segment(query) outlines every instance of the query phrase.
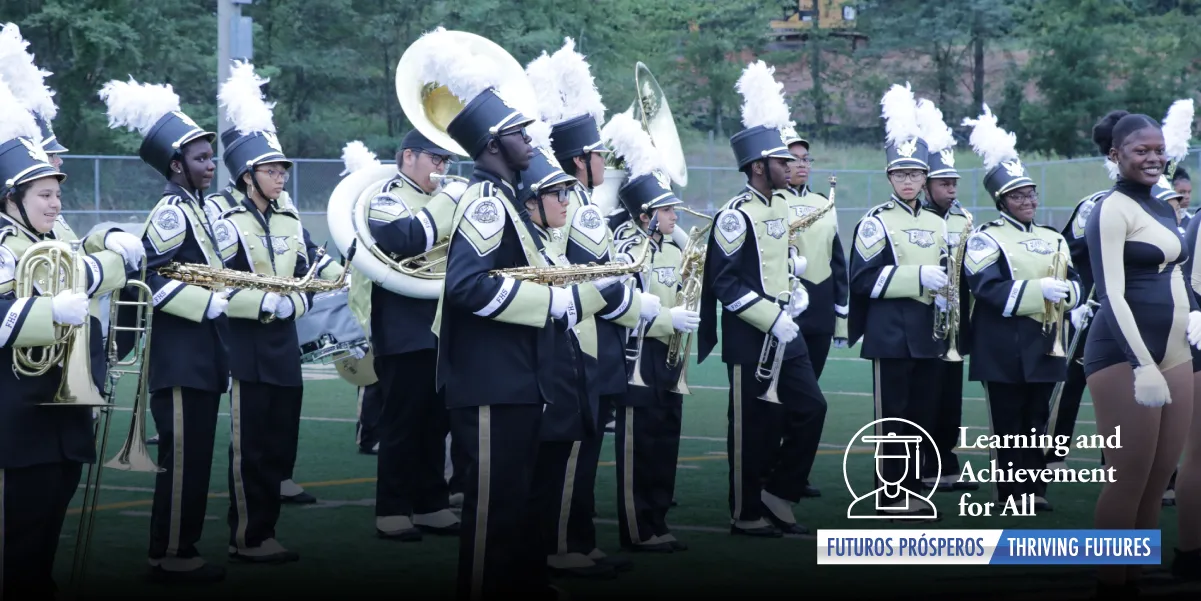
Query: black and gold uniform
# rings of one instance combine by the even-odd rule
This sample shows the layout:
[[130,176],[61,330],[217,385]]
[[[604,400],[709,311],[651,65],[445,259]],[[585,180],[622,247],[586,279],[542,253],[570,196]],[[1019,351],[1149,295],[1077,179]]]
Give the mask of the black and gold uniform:
[[[1081,300],[1080,280],[1068,254],[1066,241],[1054,228],[1036,223],[1033,218],[1037,203],[1036,189],[1012,147],[985,149],[983,159],[988,170],[983,182],[1002,217],[981,225],[967,240],[964,270],[975,302],[971,315],[974,336],[969,378],[982,383],[989,408],[991,434],[998,436],[1045,434],[1050,397],[1056,382],[1066,378],[1065,333],[1069,312]],[[1043,449],[1021,447],[993,449],[993,458],[1000,469],[1042,470],[1046,465]],[[1045,499],[1047,484],[1040,482],[997,482],[993,499],[1001,504],[1022,499],[1022,495],[1034,495],[1036,510],[1049,511],[1051,506]],[[994,120],[981,119],[975,127],[997,130]],[[1047,314],[1049,308],[1059,312],[1058,321]],[[1063,271],[1062,277],[1054,271],[1057,264]]]
[[[642,294],[657,296],[660,308],[657,315],[634,331],[631,343],[638,345],[635,380],[621,399],[616,413],[615,442],[618,487],[617,503],[619,538],[624,548],[664,552],[688,550],[672,533],[666,519],[674,494],[682,420],[683,395],[677,391],[687,357],[681,355],[676,366],[667,363],[669,344],[676,333],[693,332],[699,324],[699,315],[685,306],[677,305],[677,295],[681,289],[682,252],[670,235],[676,224],[675,206],[682,203],[656,174],[647,174],[630,180],[620,189],[619,196],[626,211],[633,219],[620,226],[614,234],[616,250],[632,263],[645,255],[649,270],[637,276],[635,285]],[[678,352],[683,353],[685,348],[681,339]]]
[[[444,474],[446,439],[449,427],[446,403],[434,380],[437,357],[437,339],[430,329],[437,306],[437,300],[406,296],[364,278],[352,282],[352,286],[370,286],[370,328],[378,392],[382,404],[375,430],[380,442],[377,467],[376,530],[380,537],[409,541],[421,540],[423,530],[434,533],[457,534],[460,520],[449,511],[449,489]],[[395,176],[384,184],[372,200],[367,223],[381,251],[404,259],[424,253],[449,234],[458,196],[443,191],[430,194],[401,167]],[[401,152],[434,154],[449,162],[450,153],[414,130],[402,140]],[[442,259],[441,253],[430,253],[429,260]]]
[[[555,319],[565,318],[570,327],[607,306],[600,289],[617,283],[618,278],[557,288],[489,273],[498,269],[547,265],[531,225],[519,208],[516,172],[528,166],[530,147],[524,129],[533,120],[510,107],[491,87],[466,100],[465,107],[446,127],[451,139],[476,161],[473,173],[457,207],[448,250],[444,285],[433,327],[438,337],[437,387],[443,391],[450,412],[451,438],[469,457],[463,502],[459,567],[459,594],[464,598],[507,596],[514,594],[544,594],[547,590],[545,553],[536,535],[538,517],[528,510],[538,452],[541,442],[541,419],[547,404],[558,403],[554,390]],[[446,33],[439,29],[426,37]]]
[[109,106],[110,123],[138,129],[144,137],[139,156],[168,180],[143,229],[142,237],[147,257],[146,284],[155,292],[152,299],[155,312],[149,360],[150,408],[159,437],[157,465],[165,470],[156,475],[148,557],[153,577],[164,580],[213,581],[224,577],[224,569],[205,562],[196,546],[202,533],[207,505],[217,419],[221,397],[229,388],[230,371],[225,342],[229,337],[225,295],[160,275],[158,270],[173,262],[223,269],[211,223],[204,211],[202,193],[215,171],[211,150],[217,134],[204,131],[169,101],[147,111],[125,112],[140,105],[129,97],[144,94],[166,95],[144,83],[112,81],[100,93]]
[[[89,312],[89,299],[123,287],[126,280],[126,258],[135,267],[141,256],[137,237],[116,230],[96,233],[81,242],[84,290],[76,293],[67,288],[51,297],[45,267],[31,274],[33,296],[17,296],[30,282],[18,281],[18,265],[34,244],[51,241],[79,241],[61,217],[47,224],[43,212],[60,210],[59,184],[66,176],[52,166],[39,140],[33,115],[19,105],[0,107],[0,130],[22,134],[0,143],[0,310],[4,316],[0,330],[0,357],[5,365],[0,370],[0,425],[0,550],[0,597],[54,599],[53,565],[68,507],[80,483],[83,465],[97,461],[91,407],[48,407],[39,405],[53,403],[65,375],[59,363],[48,360],[47,353],[62,333],[61,326],[89,327],[94,350],[98,350],[99,320]],[[84,402],[102,402],[104,355],[92,353],[92,379],[84,379],[92,390],[72,390]]]

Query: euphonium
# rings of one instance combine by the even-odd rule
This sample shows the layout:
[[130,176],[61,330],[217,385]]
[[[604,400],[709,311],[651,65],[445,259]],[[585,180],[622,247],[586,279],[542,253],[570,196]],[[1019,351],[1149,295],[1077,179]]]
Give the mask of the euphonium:
[[[1054,333],[1054,337],[1052,349],[1047,354],[1054,357],[1065,357],[1063,342],[1064,329],[1063,324],[1066,303],[1066,299],[1054,303],[1044,299],[1044,309],[1042,323],[1043,334]],[[1062,252],[1062,240],[1061,240],[1046,275],[1060,281],[1066,281],[1067,275],[1068,256]]]
[[942,294],[947,304],[945,311],[935,306],[934,328],[933,335],[935,339],[948,339],[947,349],[940,358],[949,362],[962,362],[963,358],[958,349],[958,336],[962,320],[960,292],[963,264],[967,242],[973,227],[973,216],[955,200],[952,205],[959,207],[966,217],[966,222],[953,251],[948,253],[948,282]]
[[[709,219],[709,223],[703,228],[692,227],[689,233],[688,241],[683,250],[680,269],[681,289],[677,292],[674,306],[682,306],[691,311],[697,311],[700,305],[703,280],[703,273],[708,245],[703,242],[713,223],[712,219],[705,215],[679,206],[675,208]],[[671,391],[682,394],[690,394],[687,384],[687,357],[691,350],[692,334],[675,331],[669,339],[666,361],[667,366],[672,369],[684,363],[677,382]]]
[[[85,407],[99,407],[107,405],[93,381],[90,358],[90,321],[86,318],[80,326],[55,325],[55,342],[49,346],[20,348],[14,349],[14,370],[18,376],[37,377],[46,374],[54,367],[62,367],[60,384],[52,401],[42,405]],[[61,292],[85,293],[87,289],[87,269],[83,262],[82,241],[45,240],[29,247],[18,262],[15,273],[15,293],[18,298],[40,296],[52,298]]]

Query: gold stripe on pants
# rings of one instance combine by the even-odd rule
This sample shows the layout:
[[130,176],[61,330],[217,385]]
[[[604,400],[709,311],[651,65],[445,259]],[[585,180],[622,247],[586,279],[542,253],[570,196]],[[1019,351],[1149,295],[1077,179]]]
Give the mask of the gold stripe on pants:
[[231,399],[231,443],[233,480],[235,488],[235,506],[238,518],[238,524],[235,535],[235,544],[240,549],[247,547],[246,534],[249,518],[246,502],[246,496],[243,475],[241,391],[240,381],[235,379],[232,384]]
[[478,452],[479,458],[478,495],[474,539],[471,599],[476,600],[481,599],[484,575],[486,547],[488,508],[490,500],[490,457],[491,443],[490,420],[490,406],[480,406],[478,417]]
[[574,482],[581,442],[576,440],[573,445],[566,467],[564,486],[562,494],[559,521],[557,551],[560,555],[568,553],[567,544],[567,535],[574,488]]
[[182,513],[184,477],[184,418],[182,388],[175,386],[172,390],[173,414],[173,455],[172,492],[169,541],[166,553],[166,557],[174,557],[178,555]]
[[733,398],[732,406],[734,423],[733,465],[734,477],[734,520],[741,520],[742,516],[741,510],[743,503],[742,495],[743,465],[743,438],[742,415],[742,372],[741,365],[734,365],[733,370],[733,381],[731,387]]
[[637,515],[633,488],[634,484],[634,431],[633,424],[635,412],[633,407],[625,407],[625,442],[623,446],[624,462],[623,476],[624,480],[624,495],[630,540],[635,544],[643,542],[638,530]]

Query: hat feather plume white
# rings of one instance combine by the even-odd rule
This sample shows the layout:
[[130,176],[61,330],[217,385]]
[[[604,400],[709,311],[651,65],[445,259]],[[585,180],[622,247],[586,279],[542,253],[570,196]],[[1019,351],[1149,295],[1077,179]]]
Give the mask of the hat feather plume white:
[[99,96],[106,104],[110,128],[126,127],[133,131],[138,131],[144,138],[158,120],[168,113],[180,110],[180,100],[170,84],[149,84],[139,83],[131,77],[127,82],[115,80],[106,83],[99,92]]
[[40,136],[40,130],[36,123],[33,114],[26,110],[4,78],[0,77],[0,144],[22,136],[36,141]]
[[1170,107],[1162,123],[1162,129],[1164,137],[1167,157],[1174,162],[1182,159],[1188,154],[1189,142],[1192,136],[1192,127],[1194,116],[1194,101],[1190,98],[1175,101]]
[[881,99],[882,117],[885,121],[886,141],[889,145],[896,145],[915,138],[920,138],[922,133],[918,119],[917,104],[908,81],[904,86],[893,84]]
[[245,61],[236,61],[231,69],[229,78],[221,85],[218,96],[219,104],[226,109],[227,117],[240,134],[244,135],[256,132],[275,132],[272,113],[275,103],[266,102],[261,89],[269,80],[259,77],[255,72],[253,64]]
[[622,159],[631,179],[650,174],[657,170],[662,170],[661,156],[654,146],[650,137],[642,128],[641,124],[628,113],[620,113],[614,115],[601,131],[602,139],[606,140],[613,153]]
[[486,90],[497,85],[501,69],[487,56],[473,55],[443,27],[440,26],[422,35],[418,41],[429,50],[420,56],[419,67],[419,77],[423,83],[437,82],[445,87],[465,105]]
[[983,104],[983,112],[977,119],[965,118],[961,124],[973,127],[969,140],[974,152],[982,158],[983,165],[986,170],[991,169],[1005,161],[1018,158],[1016,147],[1016,135],[999,127],[996,116],[992,113],[987,104]]
[[558,79],[554,70],[554,63],[551,56],[544,51],[536,58],[527,65],[525,71],[530,84],[535,91],[538,101],[538,112],[534,115],[528,115],[550,123],[556,123],[561,121],[564,107]]
[[931,100],[922,98],[918,103],[916,115],[922,139],[927,143],[928,151],[933,154],[955,146],[956,142],[952,129],[945,122],[941,111]]
[[551,56],[553,71],[558,81],[558,88],[562,101],[562,111],[559,119],[552,124],[590,114],[598,124],[603,123],[606,110],[587,61],[584,56],[575,50],[574,38],[566,37],[563,46]]
[[359,171],[366,168],[377,166],[382,164],[377,158],[376,154],[370,151],[361,141],[356,140],[347,143],[343,150],[342,157],[345,166],[345,170],[340,173],[342,176]]
[[531,146],[544,149],[549,153],[553,154],[551,132],[552,134],[552,126],[544,120],[535,120],[526,126],[526,132],[531,139]]
[[15,23],[7,23],[0,30],[0,76],[4,77],[12,93],[28,111],[33,112],[49,123],[57,116],[57,107],[53,99],[54,92],[46,86],[45,79],[52,73],[38,68],[34,61],[34,56],[27,49],[30,43],[23,38],[18,27]]
[[743,98],[741,113],[743,126],[747,128],[762,126],[772,129],[782,129],[795,126],[784,96],[784,86],[774,78],[775,67],[769,67],[761,60],[750,64],[746,67],[736,83],[736,89]]

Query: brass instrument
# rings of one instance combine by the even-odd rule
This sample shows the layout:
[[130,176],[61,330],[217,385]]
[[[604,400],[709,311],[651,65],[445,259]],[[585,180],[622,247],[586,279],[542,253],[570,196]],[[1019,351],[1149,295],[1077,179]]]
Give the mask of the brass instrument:
[[358,241],[352,241],[345,261],[347,268],[334,280],[323,280],[316,277],[319,260],[326,252],[322,249],[318,249],[316,258],[306,275],[301,278],[274,276],[224,268],[217,268],[202,264],[189,264],[174,262],[158,269],[157,273],[162,276],[188,284],[195,285],[218,292],[233,288],[243,288],[266,292],[273,292],[283,295],[294,293],[323,293],[341,289],[350,270],[349,265]]
[[803,231],[807,229],[835,208],[836,175],[829,178],[830,190],[828,203],[816,211],[798,219],[789,225],[789,236],[791,240],[799,231]]
[[521,281],[552,286],[568,286],[597,280],[608,277],[631,275],[646,271],[646,261],[649,255],[650,247],[649,242],[636,262],[631,264],[612,262],[605,264],[590,263],[581,265],[526,266],[491,270],[488,275],[499,277],[506,277]]
[[[1065,353],[1063,344],[1064,332],[1063,323],[1065,316],[1066,298],[1058,302],[1052,302],[1044,299],[1044,310],[1042,322],[1043,335],[1054,332],[1054,340],[1052,348],[1046,355],[1054,357],[1064,357]],[[1052,265],[1048,268],[1047,275],[1059,281],[1067,281],[1067,265],[1070,260],[1066,253],[1061,252],[1063,241],[1060,239],[1058,249],[1052,259]]]
[[[755,375],[758,381],[771,380],[768,388],[756,398],[776,404],[781,404],[778,395],[778,380],[784,358],[786,344],[770,333],[765,338]],[[789,278],[792,282],[790,290],[781,292],[776,298],[776,304],[783,306],[787,310],[802,283],[800,279],[793,276]],[[771,358],[770,367],[766,367],[770,356]]]
[[[643,387],[647,386],[641,374],[641,359],[645,337],[651,324],[640,319],[636,327],[628,333],[626,342],[627,350],[626,357],[627,361],[634,360],[633,369],[627,385]],[[658,227],[658,213],[656,212],[647,225],[645,245],[635,265],[643,265],[650,255],[651,237]],[[631,356],[629,350],[629,339],[636,329],[638,333],[638,340],[634,354]]]
[[[683,250],[680,271],[681,289],[676,293],[675,306],[682,306],[691,311],[697,311],[700,306],[704,267],[707,251],[707,245],[704,240],[713,223],[713,218],[678,205],[677,208],[709,220],[708,224],[703,228],[692,227],[689,232],[688,241]],[[675,385],[670,391],[690,396],[690,391],[687,386],[687,359],[691,349],[692,334],[675,331],[669,339],[666,361],[667,366],[673,369],[683,362],[684,366]],[[682,350],[680,344],[687,338]]]
[[[416,255],[396,260],[372,245],[372,250],[382,262],[390,265],[397,271],[404,275],[419,279],[441,281],[445,276],[446,251],[449,245],[450,237],[448,236],[435,244],[428,250]],[[429,178],[442,181],[441,187],[451,182],[459,182],[465,185],[470,181],[465,177],[446,174],[432,173]],[[366,212],[370,210],[370,202],[359,204],[357,209],[364,212],[364,223]]]
[[[1056,381],[1050,400],[1050,414],[1046,432],[1053,435],[1056,431],[1059,409],[1066,380]],[[1067,358],[1073,357],[1093,316],[1086,313],[1081,320],[1080,327],[1076,329],[1066,353]],[[1092,314],[1101,305],[1093,300],[1095,288],[1090,293],[1085,304],[1093,309]],[[1083,357],[1077,360],[1082,364]]]
[[[47,374],[52,368],[61,367],[61,382],[52,401],[40,405],[78,407],[101,407],[107,405],[93,381],[90,358],[90,321],[85,317],[84,323],[77,326],[55,324],[55,342],[49,346],[16,348],[13,352],[13,370],[18,376],[35,377]],[[35,297],[52,298],[61,292],[85,293],[87,289],[87,268],[83,262],[82,241],[45,240],[29,246],[18,262],[15,273],[15,295],[19,298]]]
[[959,241],[953,253],[948,253],[948,283],[941,293],[946,300],[947,305],[945,310],[941,310],[935,305],[935,312],[933,337],[938,340],[947,339],[948,343],[947,350],[939,357],[946,362],[962,362],[963,358],[958,349],[959,333],[962,319],[960,294],[963,263],[967,242],[973,228],[973,216],[955,200],[952,206],[958,206],[966,218],[966,223],[960,234]]

